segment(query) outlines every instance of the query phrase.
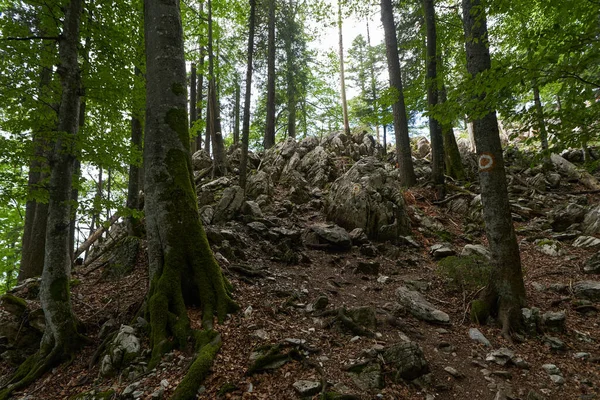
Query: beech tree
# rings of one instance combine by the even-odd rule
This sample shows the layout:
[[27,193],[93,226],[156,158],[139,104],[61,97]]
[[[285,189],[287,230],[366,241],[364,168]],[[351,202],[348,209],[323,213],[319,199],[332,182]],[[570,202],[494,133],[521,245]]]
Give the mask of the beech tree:
[[[472,303],[474,314],[480,321],[486,320],[486,314],[497,315],[502,325],[503,334],[508,337],[513,330],[518,330],[521,325],[521,308],[525,306],[526,299],[519,250],[512,220],[496,112],[480,105],[485,104],[486,97],[495,95],[483,89],[480,95],[473,99],[478,106],[470,111],[472,119],[478,159],[480,186],[486,234],[490,248],[493,267],[489,281],[482,299]],[[462,4],[468,72],[475,81],[491,70],[491,64],[485,8],[479,0],[463,0]]]
[[[146,132],[144,154],[146,199],[145,204],[148,245],[150,287],[147,312],[151,330],[150,339],[153,354],[148,368],[152,368],[159,362],[161,355],[173,347],[187,347],[188,337],[193,337],[198,354],[188,373],[173,395],[173,399],[194,399],[220,345],[220,337],[213,329],[213,317],[223,320],[228,312],[235,310],[235,303],[230,299],[229,286],[213,256],[199,217],[195,193],[189,146],[186,79],[182,26],[180,17],[179,0],[145,0],[145,27],[147,78]],[[202,308],[202,332],[192,332],[186,307],[196,303]]]

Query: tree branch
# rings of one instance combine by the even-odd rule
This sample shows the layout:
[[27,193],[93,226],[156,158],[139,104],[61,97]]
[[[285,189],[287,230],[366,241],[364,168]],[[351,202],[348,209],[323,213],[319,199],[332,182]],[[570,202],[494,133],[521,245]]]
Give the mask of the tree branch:
[[45,40],[53,40],[57,41],[61,38],[58,36],[30,36],[28,37],[12,37],[0,38],[0,40],[5,41],[19,41],[38,40],[38,39]]

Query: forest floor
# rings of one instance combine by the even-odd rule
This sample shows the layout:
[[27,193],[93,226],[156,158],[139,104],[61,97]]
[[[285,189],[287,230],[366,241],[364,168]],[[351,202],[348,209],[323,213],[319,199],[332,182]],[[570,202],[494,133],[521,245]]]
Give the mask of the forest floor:
[[[293,385],[297,380],[326,381],[335,385],[336,390],[352,394],[362,399],[503,399],[600,399],[600,319],[597,313],[583,315],[575,311],[569,289],[573,282],[590,278],[580,272],[582,264],[596,252],[565,245],[562,256],[552,257],[539,252],[530,237],[518,234],[529,307],[537,307],[542,311],[564,311],[566,315],[566,332],[551,334],[565,343],[566,351],[550,350],[544,335],[526,337],[524,342],[507,343],[497,326],[480,326],[470,321],[468,306],[479,290],[457,290],[438,271],[438,263],[430,254],[429,247],[440,240],[413,232],[419,248],[376,243],[377,255],[364,257],[356,246],[345,253],[303,247],[300,264],[292,265],[272,259],[272,249],[236,223],[228,223],[243,239],[237,244],[247,255],[243,264],[261,270],[260,276],[249,277],[238,275],[226,262],[221,265],[235,289],[234,296],[242,310],[215,327],[223,337],[223,346],[217,356],[210,376],[204,383],[198,398],[257,399],[299,399]],[[123,392],[132,382],[139,399],[156,399],[161,385],[168,399],[184,375],[192,357],[190,353],[175,351],[166,355],[153,373],[130,377],[123,374],[108,378],[100,378],[98,362],[89,368],[90,361],[101,342],[97,335],[104,322],[113,317],[119,324],[130,324],[143,302],[147,289],[147,261],[140,254],[136,267],[128,275],[107,279],[98,265],[75,269],[73,277],[81,282],[71,289],[75,314],[86,324],[88,336],[96,342],[84,348],[71,363],[58,366],[22,392],[15,393],[15,398],[40,399],[63,399],[95,389],[99,392],[110,390],[124,399]],[[407,337],[420,345],[432,371],[431,382],[426,385],[391,382],[388,366],[384,366],[385,388],[362,390],[344,368],[360,360],[370,349],[402,342]],[[328,298],[327,310],[369,306],[377,311],[376,338],[361,337],[329,324],[332,317],[314,312],[310,306],[320,295]],[[252,350],[262,345],[280,343],[298,338],[309,351],[270,372],[247,375]],[[430,302],[451,317],[448,325],[433,325],[396,311],[395,292],[400,284],[419,288]],[[422,188],[407,191],[406,200],[442,223],[452,239],[451,245],[459,251],[466,243],[463,234],[463,217],[431,203],[432,193]],[[485,361],[487,353],[503,347],[509,348],[528,363],[527,369]],[[319,212],[279,216],[288,224],[301,228],[324,219]],[[354,274],[354,268],[360,261],[380,263],[379,275]],[[543,368],[544,363],[560,367],[565,384],[555,384]],[[469,328],[478,328],[493,345],[487,347],[469,338]],[[562,293],[538,289],[558,283],[566,285]],[[190,315],[195,326],[199,324],[199,311],[191,309]],[[450,366],[460,373],[458,379],[444,370]],[[581,352],[590,353],[590,359],[578,359],[573,356]],[[588,195],[590,204],[599,203],[599,195]],[[10,369],[5,365],[0,368],[0,375],[5,375]],[[276,193],[277,200],[283,199],[286,193]],[[231,388],[227,394],[218,395],[226,387]],[[485,236],[477,238],[485,244]]]

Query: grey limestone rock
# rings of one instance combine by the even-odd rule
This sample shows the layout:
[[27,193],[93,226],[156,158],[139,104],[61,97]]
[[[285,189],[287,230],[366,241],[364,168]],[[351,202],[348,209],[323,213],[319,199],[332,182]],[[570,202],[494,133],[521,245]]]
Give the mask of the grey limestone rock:
[[399,304],[410,312],[414,316],[419,319],[429,322],[443,324],[449,323],[449,315],[442,311],[435,308],[436,307],[424,298],[419,292],[413,291],[404,286],[400,286],[396,291],[396,296]]
[[414,380],[428,373],[429,371],[429,366],[421,348],[416,342],[408,342],[406,343],[399,343],[385,349],[383,355],[385,361],[392,366],[393,376],[394,381],[407,380]]

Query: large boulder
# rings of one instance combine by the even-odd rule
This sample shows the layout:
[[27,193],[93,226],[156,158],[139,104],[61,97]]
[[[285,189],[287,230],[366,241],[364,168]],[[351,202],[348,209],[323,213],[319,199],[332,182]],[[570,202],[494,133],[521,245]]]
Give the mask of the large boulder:
[[244,192],[242,188],[236,185],[224,190],[222,197],[216,207],[212,221],[213,223],[217,223],[231,220],[240,212],[244,202]]
[[337,169],[333,160],[332,154],[328,152],[321,146],[317,146],[305,155],[300,162],[300,171],[305,174],[307,180],[314,186],[323,187],[328,183],[334,180],[337,176]]
[[575,297],[592,301],[600,301],[600,282],[596,281],[581,281],[574,284],[572,288],[574,293]]
[[306,231],[303,233],[302,237],[305,244],[312,247],[323,248],[330,248],[334,250],[348,250],[352,247],[352,242],[348,233],[346,230],[336,225],[331,225],[315,224],[308,227]]
[[128,365],[137,357],[140,355],[141,351],[140,341],[136,335],[133,327],[125,325],[122,325],[117,335],[109,346],[107,354],[104,357],[101,364],[101,374],[104,376],[111,376],[119,370]]
[[401,185],[392,172],[386,170],[383,163],[372,157],[367,157],[358,161],[343,175],[334,182],[330,189],[328,198],[327,217],[341,226],[349,230],[360,228],[366,233],[369,238],[384,240],[396,240],[399,236],[410,235],[410,223],[405,208]]
[[256,199],[258,196],[263,195],[271,196],[273,191],[273,183],[270,176],[264,171],[260,171],[255,174],[249,175],[247,183],[246,193],[248,197]]
[[436,309],[436,307],[422,296],[419,292],[408,289],[406,286],[400,286],[396,291],[397,300],[400,306],[407,310],[412,315],[417,318],[428,322],[440,324],[449,324],[449,318],[448,314],[440,310]]
[[192,163],[194,171],[199,171],[203,170],[212,166],[212,160],[207,152],[203,150],[197,150],[192,156]]
[[587,212],[583,218],[582,227],[583,231],[588,234],[596,234],[600,233],[600,205],[593,207]]
[[383,357],[386,363],[390,365],[393,369],[393,374],[392,379],[396,382],[400,382],[403,380],[413,380],[429,373],[429,366],[425,358],[421,348],[416,342],[407,342],[394,345],[384,350]]
[[565,231],[572,225],[577,223],[581,223],[586,217],[586,209],[582,206],[572,203],[554,210],[550,214],[550,221],[553,231],[557,232],[561,232]]

